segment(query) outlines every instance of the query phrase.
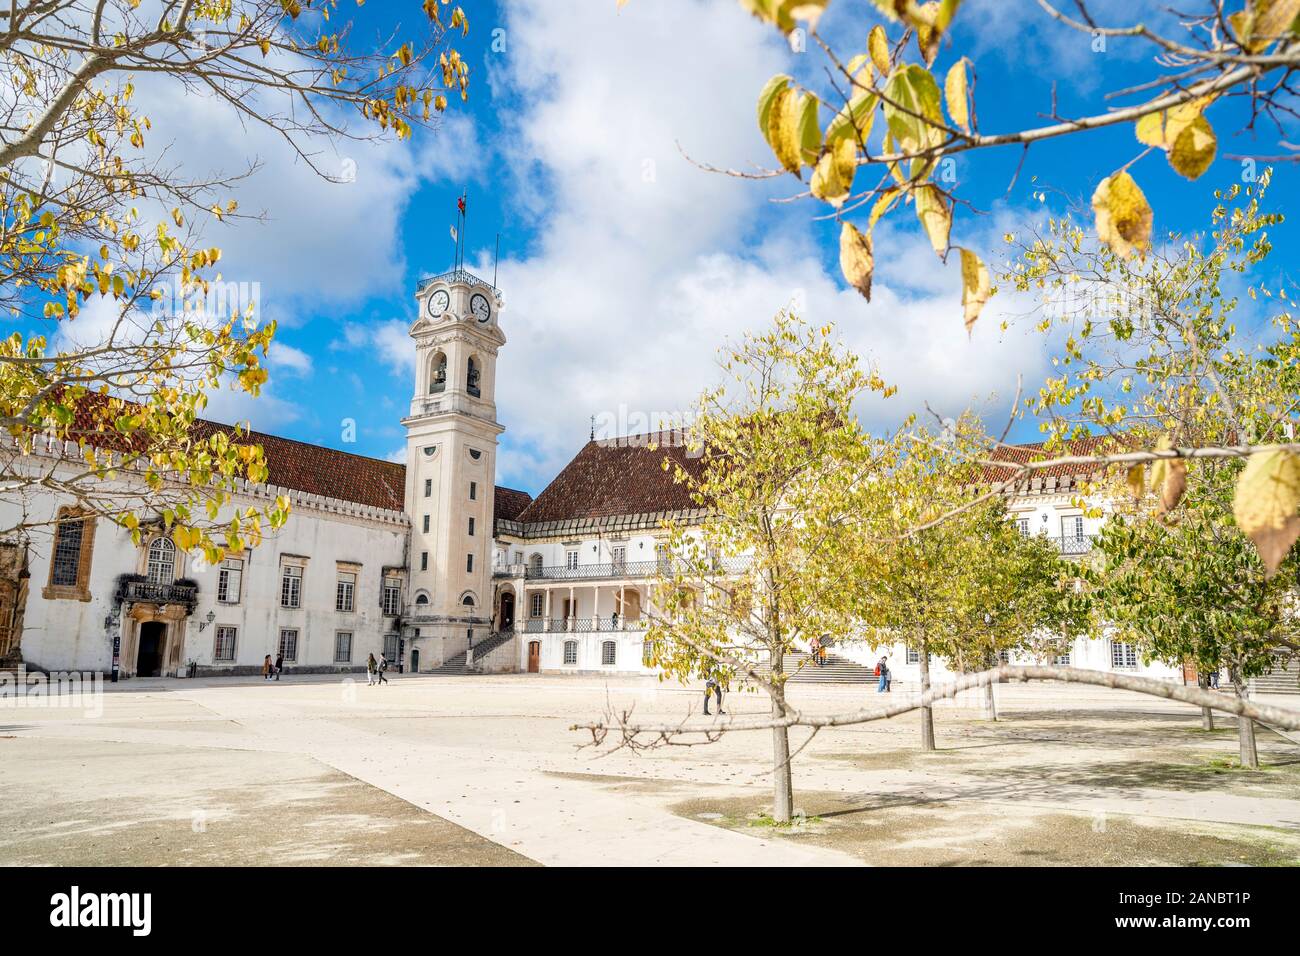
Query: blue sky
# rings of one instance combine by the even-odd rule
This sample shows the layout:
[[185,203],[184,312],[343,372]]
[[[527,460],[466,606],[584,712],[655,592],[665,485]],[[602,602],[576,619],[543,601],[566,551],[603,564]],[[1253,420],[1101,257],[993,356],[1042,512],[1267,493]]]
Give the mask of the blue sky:
[[[493,240],[501,236],[502,325],[508,337],[498,367],[498,412],[505,426],[498,481],[537,493],[587,438],[591,414],[636,427],[643,416],[679,412],[715,377],[712,355],[725,338],[763,324],[793,300],[816,322],[836,321],[846,339],[902,388],[892,405],[863,409],[866,418],[884,427],[924,401],[955,413],[972,400],[1001,415],[1020,375],[1033,386],[1046,370],[1046,344],[1034,334],[997,332],[1004,303],[995,297],[970,340],[963,332],[955,263],[939,264],[907,211],[877,233],[877,287],[870,306],[845,289],[837,267],[835,223],[814,221],[820,206],[771,204],[799,184],[755,184],[704,173],[683,160],[674,141],[699,159],[727,167],[771,162],[752,117],[762,81],[777,71],[816,78],[825,64],[819,53],[797,54],[730,0],[633,0],[619,13],[614,0],[494,4],[467,0],[471,36],[459,44],[472,67],[470,102],[454,102],[441,128],[404,144],[324,146],[326,160],[356,169],[354,182],[323,184],[258,131],[241,131],[228,115],[162,96],[157,112],[187,124],[181,156],[216,166],[252,150],[265,164],[240,195],[243,208],[264,208],[267,221],[220,230],[226,278],[259,282],[265,313],[281,322],[269,388],[256,402],[218,396],[210,417],[249,420],[255,428],[376,457],[393,458],[405,448],[400,419],[410,398],[412,293],[419,278],[450,267],[456,196],[469,189],[467,266],[491,279]],[[976,63],[976,113],[984,133],[1045,123],[1054,75],[1063,116],[1104,110],[1104,94],[1151,74],[1148,50],[1111,40],[1105,52],[1093,52],[1090,39],[1048,22],[1031,0],[968,0],[935,71],[963,52]],[[1140,152],[1130,126],[1036,145],[1009,194],[1020,151],[1013,148],[958,160],[959,193],[988,215],[960,211],[953,238],[1001,254],[1000,235],[1045,209],[1030,196],[1035,188],[1060,189],[1048,207],[1086,200],[1099,180]],[[1224,153],[1274,153],[1277,135],[1234,136],[1233,106],[1210,113],[1220,132],[1220,158],[1200,181],[1188,184],[1169,169],[1162,154],[1147,157],[1132,169],[1157,211],[1157,230],[1197,228],[1206,220],[1212,188],[1234,181],[1241,167]],[[822,29],[851,54],[866,35],[867,0],[833,0]],[[359,15],[358,38],[384,30],[399,9],[415,23],[417,4],[371,3]],[[1295,225],[1275,230],[1274,270],[1294,272]],[[1278,171],[1270,200],[1284,210],[1296,196],[1292,167]],[[1154,4],[1096,3],[1101,14],[1156,16]],[[345,421],[356,421],[355,442],[345,442]]]

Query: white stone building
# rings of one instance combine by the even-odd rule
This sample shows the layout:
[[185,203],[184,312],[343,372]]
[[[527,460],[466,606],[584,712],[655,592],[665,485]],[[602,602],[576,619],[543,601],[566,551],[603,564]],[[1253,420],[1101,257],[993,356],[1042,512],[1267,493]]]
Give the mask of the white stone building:
[[[56,523],[34,529],[25,542],[0,543],[0,662],[51,670],[112,670],[115,658],[121,676],[256,673],[267,655],[283,657],[286,672],[361,670],[369,654],[383,655],[411,670],[482,671],[648,673],[643,658],[646,619],[665,517],[694,520],[701,514],[661,464],[666,453],[689,469],[694,463],[679,443],[653,447],[644,438],[588,443],[537,498],[494,484],[499,424],[494,400],[498,354],[507,339],[499,322],[503,302],[493,286],[461,270],[422,282],[416,293],[417,317],[409,331],[419,358],[407,426],[406,464],[396,464],[266,435],[252,436],[264,449],[270,473],[266,486],[242,486],[234,507],[261,506],[281,493],[292,499],[292,516],[263,542],[210,568],[181,551],[158,529],[136,548],[125,531],[48,494],[0,496],[0,526],[13,526],[19,518]],[[1026,533],[1047,533],[1068,553],[1086,553],[1100,524],[1074,505],[1076,477],[1048,474],[1017,490],[1009,508]],[[1178,680],[1176,669],[1142,666],[1131,647],[1096,639],[1073,647],[1068,661],[1076,666],[1132,669]],[[898,680],[915,680],[917,662],[901,646],[889,652]],[[39,449],[33,468],[76,457],[76,450],[56,444]],[[835,652],[868,667],[881,652],[844,646]]]

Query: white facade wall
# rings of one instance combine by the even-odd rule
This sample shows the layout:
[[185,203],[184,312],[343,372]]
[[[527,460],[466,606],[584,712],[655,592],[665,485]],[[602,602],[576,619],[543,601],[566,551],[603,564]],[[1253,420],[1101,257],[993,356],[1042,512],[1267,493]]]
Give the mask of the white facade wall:
[[[235,497],[230,508],[265,507],[278,494],[289,494],[292,510],[284,527],[266,531],[261,544],[238,555],[244,562],[238,602],[217,602],[218,568],[177,550],[173,581],[197,584],[197,602],[191,611],[177,604],[123,603],[119,598],[121,576],[146,574],[148,546],[155,533],[136,546],[128,532],[102,517],[93,521],[86,586],[78,596],[48,594],[53,534],[52,522],[61,508],[75,503],[44,490],[0,497],[0,525],[11,526],[24,519],[31,525],[28,549],[29,586],[20,649],[25,663],[44,670],[112,671],[114,638],[120,640],[119,674],[134,675],[144,624],[161,624],[169,650],[164,677],[184,672],[191,661],[205,671],[238,673],[259,670],[265,654],[278,655],[281,628],[298,630],[296,661],[286,663],[286,670],[350,670],[363,667],[368,653],[379,655],[396,619],[382,616],[381,592],[384,567],[401,568],[405,562],[406,520],[404,514],[272,488],[250,490]],[[287,554],[304,567],[300,608],[281,607],[281,563]],[[340,562],[357,576],[352,612],[337,612],[336,594]],[[215,642],[219,627],[236,628],[234,661],[214,660]],[[351,662],[335,662],[335,636],[339,631],[353,633]]]

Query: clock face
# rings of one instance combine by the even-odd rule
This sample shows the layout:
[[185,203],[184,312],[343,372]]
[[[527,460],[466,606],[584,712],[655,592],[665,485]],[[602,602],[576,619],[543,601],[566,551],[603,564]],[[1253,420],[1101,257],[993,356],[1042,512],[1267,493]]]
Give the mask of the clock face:
[[449,293],[444,289],[439,289],[428,299],[428,309],[431,316],[440,317],[448,311],[450,304],[450,300]]
[[480,323],[487,322],[491,316],[491,312],[490,305],[487,298],[480,293],[475,293],[472,297],[470,303],[471,311]]

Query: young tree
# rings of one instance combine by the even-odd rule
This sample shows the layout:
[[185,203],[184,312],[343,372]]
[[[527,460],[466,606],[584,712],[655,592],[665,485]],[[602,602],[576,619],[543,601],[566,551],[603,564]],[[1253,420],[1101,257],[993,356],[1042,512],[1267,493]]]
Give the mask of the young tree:
[[[1192,660],[1201,674],[1217,673],[1225,666],[1237,696],[1244,697],[1246,679],[1273,670],[1280,658],[1300,651],[1300,614],[1297,610],[1295,588],[1300,562],[1292,555],[1286,559],[1279,574],[1269,575],[1256,550],[1230,520],[1232,488],[1240,462],[1215,462],[1195,469],[1176,521],[1165,523],[1138,512],[1112,519],[1104,529],[1099,544],[1106,563],[1098,578],[1097,599],[1123,639],[1136,644],[1145,656],[1176,665]],[[1253,721],[1238,718],[1241,766],[1258,768]],[[1205,726],[1212,727],[1211,711],[1204,709]]]
[[[988,440],[969,415],[936,437],[922,428],[906,428],[893,444],[890,468],[877,480],[859,487],[855,586],[851,591],[856,618],[864,624],[866,640],[875,645],[902,642],[917,652],[922,696],[931,691],[931,658],[945,658],[959,670],[991,664],[1003,650],[1028,649],[1056,634],[1084,627],[1083,599],[1070,587],[1075,571],[1048,541],[1023,538],[1008,520],[1000,499],[972,503],[985,492],[972,458]],[[936,749],[932,707],[921,705],[922,750]]]
[[[655,586],[654,602],[658,611],[647,636],[654,664],[665,675],[685,681],[698,674],[720,672],[723,679],[743,675],[769,698],[772,717],[782,719],[794,711],[786,696],[785,655],[816,635],[847,633],[853,619],[831,592],[857,585],[843,574],[851,546],[855,487],[868,480],[878,465],[881,448],[861,431],[852,406],[865,391],[891,392],[833,339],[831,327],[812,329],[788,312],[780,313],[772,329],[722,351],[726,383],[702,396],[691,432],[691,450],[703,456],[697,467],[674,466],[676,479],[708,515],[700,524],[668,526],[672,558]],[[773,818],[780,823],[789,822],[793,809],[791,758],[787,727],[773,726]]]
[[[275,326],[258,322],[255,303],[237,295],[227,303],[216,266],[221,252],[200,241],[204,223],[243,216],[231,194],[246,170],[195,179],[165,162],[166,148],[152,149],[154,138],[184,131],[157,130],[137,106],[137,84],[173,88],[223,104],[243,122],[274,129],[300,160],[320,173],[315,156],[327,139],[410,135],[413,126],[434,120],[451,92],[466,95],[469,69],[449,43],[451,29],[468,29],[464,13],[440,0],[423,3],[424,28],[361,46],[335,18],[338,0],[244,0],[201,4],[182,0],[19,0],[0,8],[0,53],[8,70],[0,112],[0,305],[30,327],[0,341],[0,425],[8,439],[0,452],[0,488],[15,497],[30,489],[53,490],[132,529],[156,517],[177,530],[178,542],[210,552],[260,531],[257,512],[218,516],[237,480],[265,481],[265,463],[242,429],[214,432],[196,425],[211,390],[224,384],[256,395],[267,377],[263,364]],[[135,473],[142,478],[151,501],[124,492],[115,478]],[[266,512],[273,525],[284,519],[283,501]],[[61,453],[34,457],[29,452],[54,444]],[[87,306],[96,306],[97,322],[84,318]],[[3,531],[24,533],[27,522]]]

